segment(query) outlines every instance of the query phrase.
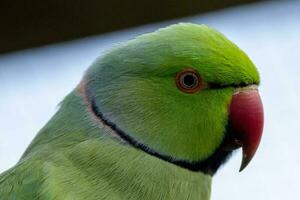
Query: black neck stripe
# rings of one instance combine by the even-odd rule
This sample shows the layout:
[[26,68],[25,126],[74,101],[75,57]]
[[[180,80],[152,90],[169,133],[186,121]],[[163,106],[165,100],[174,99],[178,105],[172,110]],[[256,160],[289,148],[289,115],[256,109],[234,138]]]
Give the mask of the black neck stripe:
[[[206,159],[202,161],[197,161],[177,160],[172,157],[167,155],[163,155],[156,151],[137,141],[132,137],[119,128],[117,125],[107,119],[99,109],[99,108],[96,104],[95,99],[91,96],[90,100],[92,111],[104,124],[108,126],[120,137],[125,141],[132,146],[145,152],[151,155],[168,162],[184,168],[188,169],[192,171],[200,171],[206,174],[213,175],[218,169],[228,158],[233,151],[222,151],[223,144],[217,149],[213,155]],[[226,136],[223,142],[224,144],[226,140]]]

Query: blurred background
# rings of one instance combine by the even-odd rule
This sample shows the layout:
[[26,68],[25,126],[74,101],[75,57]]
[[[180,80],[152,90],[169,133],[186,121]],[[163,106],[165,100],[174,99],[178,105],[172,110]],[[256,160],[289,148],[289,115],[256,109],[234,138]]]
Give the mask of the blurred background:
[[259,150],[250,165],[241,173],[237,172],[242,158],[240,151],[218,172],[213,181],[212,200],[223,200],[265,200],[300,199],[299,185],[300,181],[299,164],[300,164],[298,123],[300,123],[300,110],[299,106],[300,92],[300,69],[298,65],[300,49],[300,1],[210,0],[161,1],[157,0],[147,1],[130,0],[126,1],[117,0],[103,1],[99,0],[83,1],[76,0],[30,1],[21,0],[12,2],[0,1],[0,165],[0,173],[14,165],[35,135],[45,124],[57,110],[57,105],[76,85],[85,71],[94,59],[113,46],[143,33],[150,32],[170,24],[181,22],[189,22],[209,25],[219,30],[246,52],[257,66],[261,74],[261,81],[260,91],[265,107],[265,124],[264,133]]

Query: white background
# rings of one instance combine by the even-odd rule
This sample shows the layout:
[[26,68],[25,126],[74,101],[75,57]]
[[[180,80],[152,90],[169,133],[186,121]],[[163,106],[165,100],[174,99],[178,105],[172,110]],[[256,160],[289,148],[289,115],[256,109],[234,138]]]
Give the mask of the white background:
[[261,74],[262,83],[260,89],[265,108],[265,126],[264,133],[260,147],[255,157],[249,166],[241,173],[237,172],[242,158],[239,152],[214,176],[212,200],[265,200],[300,199],[299,185],[300,181],[300,149],[299,145],[300,103],[300,51],[300,1],[282,1],[280,2],[268,2],[233,8],[204,15],[170,21],[85,39],[0,56],[0,173],[15,164],[27,146],[41,127],[46,123],[56,110],[56,106],[68,92],[72,90],[79,81],[84,71],[97,56],[114,44],[127,40],[139,34],[152,31],[158,28],[177,22],[186,22],[203,23],[215,27],[227,36],[246,52],[257,66]]

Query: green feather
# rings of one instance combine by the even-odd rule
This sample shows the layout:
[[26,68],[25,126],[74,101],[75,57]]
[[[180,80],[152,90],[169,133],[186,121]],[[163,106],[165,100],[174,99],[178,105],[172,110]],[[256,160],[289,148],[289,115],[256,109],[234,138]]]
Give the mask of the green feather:
[[[163,155],[168,156],[175,160],[182,160],[190,162],[203,161],[212,155],[221,144],[225,136],[228,114],[228,108],[235,85],[259,84],[259,76],[255,67],[246,55],[235,45],[215,30],[203,25],[177,24],[138,37],[113,49],[102,57],[98,58],[88,70],[79,86],[61,102],[59,111],[39,133],[28,148],[19,162],[12,168],[0,176],[0,199],[39,199],[43,200],[66,199],[96,199],[118,200],[123,199],[175,199],[195,199],[206,200],[210,199],[211,175],[200,172],[194,172],[158,158],[132,146],[119,137],[113,129],[118,128],[139,143]],[[208,88],[193,94],[185,94],[177,88],[174,79],[177,73],[187,67],[196,69],[207,84],[223,86],[219,88]],[[103,116],[117,127],[110,127],[93,112],[92,101],[100,110]]]

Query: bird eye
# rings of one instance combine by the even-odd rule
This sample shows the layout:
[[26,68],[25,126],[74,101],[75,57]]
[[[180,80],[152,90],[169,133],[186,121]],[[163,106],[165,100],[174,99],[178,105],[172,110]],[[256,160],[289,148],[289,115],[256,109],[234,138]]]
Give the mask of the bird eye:
[[189,93],[194,93],[198,91],[202,88],[202,80],[199,74],[196,70],[188,68],[183,70],[176,75],[176,84],[179,89],[184,92]]

